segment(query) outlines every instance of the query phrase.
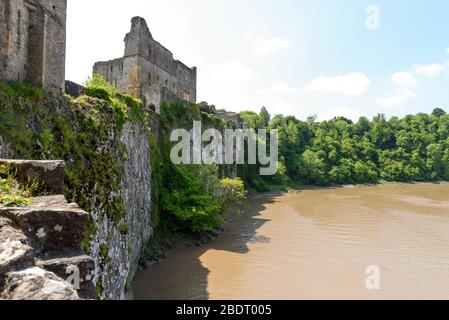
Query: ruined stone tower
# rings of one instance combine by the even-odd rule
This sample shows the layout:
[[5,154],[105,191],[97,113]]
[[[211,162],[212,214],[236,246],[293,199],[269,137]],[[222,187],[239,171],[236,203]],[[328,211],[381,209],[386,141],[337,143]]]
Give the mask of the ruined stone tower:
[[124,57],[110,61],[102,62],[98,62],[94,65],[93,72],[103,75],[106,80],[117,88],[120,92],[129,94],[137,98],[141,98],[144,102],[146,106],[154,106],[157,113],[160,113],[160,105],[162,101],[181,100],[196,103],[196,91],[197,69],[188,67],[178,60],[174,60],[173,55],[170,51],[154,40],[144,19],[139,17],[132,18],[132,27],[130,32],[125,36],[125,52]]
[[0,0],[0,80],[7,81],[28,81],[56,93],[63,93],[65,77],[66,31],[66,20],[67,0]]

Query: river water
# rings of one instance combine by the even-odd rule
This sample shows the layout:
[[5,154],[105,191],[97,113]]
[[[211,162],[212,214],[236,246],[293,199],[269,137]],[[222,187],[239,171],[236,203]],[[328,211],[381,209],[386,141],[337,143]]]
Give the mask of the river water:
[[248,201],[241,216],[227,226],[228,231],[204,247],[174,250],[159,264],[137,274],[134,285],[134,298],[139,299],[361,299],[449,299],[449,184],[390,185],[342,187],[322,189],[308,189],[281,196],[266,196]]

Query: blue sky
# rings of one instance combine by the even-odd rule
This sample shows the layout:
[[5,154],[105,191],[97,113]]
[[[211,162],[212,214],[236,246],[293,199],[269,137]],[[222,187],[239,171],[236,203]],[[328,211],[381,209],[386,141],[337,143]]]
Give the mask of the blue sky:
[[[123,55],[123,37],[129,31],[131,18],[138,14],[146,19],[154,38],[169,48],[177,58],[189,65],[198,67],[198,99],[232,111],[258,110],[265,105],[272,114],[294,115],[302,119],[310,115],[317,115],[319,119],[327,119],[339,115],[356,118],[362,115],[370,117],[382,112],[390,116],[402,116],[409,113],[429,112],[435,107],[442,107],[449,111],[449,0],[418,1],[388,0],[183,0],[69,0],[68,19],[67,78],[82,83],[90,74],[94,61],[116,58]],[[374,22],[379,28],[367,28]]]

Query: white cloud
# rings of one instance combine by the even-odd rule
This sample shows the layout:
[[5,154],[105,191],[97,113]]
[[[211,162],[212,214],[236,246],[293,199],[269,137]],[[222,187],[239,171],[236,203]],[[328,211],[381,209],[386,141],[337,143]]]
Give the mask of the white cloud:
[[391,78],[393,83],[397,86],[404,87],[413,87],[417,85],[417,81],[413,74],[409,72],[400,72],[393,74],[392,78]]
[[291,94],[299,92],[299,89],[294,87],[290,87],[287,83],[283,82],[279,82],[277,83],[276,83],[270,88],[270,92]]
[[318,91],[336,93],[353,96],[360,95],[364,94],[368,89],[371,86],[372,82],[365,74],[361,73],[350,73],[350,74],[334,76],[335,77],[325,77],[323,76],[316,79],[309,83],[303,90],[306,91]]
[[388,97],[382,97],[375,99],[380,106],[389,108],[392,107],[396,107],[402,105],[408,101],[416,96],[416,93],[409,89],[415,87],[418,83],[416,76],[424,76],[430,78],[436,76],[449,67],[439,63],[434,63],[432,64],[414,64],[409,71],[398,72],[392,75],[391,80],[396,87],[396,89],[393,95]]
[[449,47],[446,51],[449,55]]
[[218,64],[211,68],[211,75],[208,74],[210,80],[217,81],[220,83],[227,83],[231,82],[237,84],[247,83],[249,81],[254,77],[254,73],[251,68],[243,64],[236,62],[228,62],[224,63]]
[[288,39],[274,38],[270,38],[272,39],[258,39],[254,41],[254,52],[259,55],[263,55],[270,54],[278,50],[284,49],[288,49],[294,46],[294,42]]
[[361,114],[356,110],[350,107],[345,106],[345,107],[336,108],[328,111],[323,114],[320,114],[318,118],[319,121],[331,120],[337,117],[343,117],[356,121],[360,118]]
[[445,68],[445,66],[441,64],[437,63],[433,63],[435,64],[421,65],[417,65],[417,64],[413,66],[413,70],[415,74],[422,75],[429,77],[432,77],[437,75],[442,72]]
[[399,89],[395,91],[395,92],[393,96],[382,98],[377,98],[376,101],[380,106],[388,108],[397,107],[404,104],[405,103],[416,96],[415,92],[412,91],[408,89]]

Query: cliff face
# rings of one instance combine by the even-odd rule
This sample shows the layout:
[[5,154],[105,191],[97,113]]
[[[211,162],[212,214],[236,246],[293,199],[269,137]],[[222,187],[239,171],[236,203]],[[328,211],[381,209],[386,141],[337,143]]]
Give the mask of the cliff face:
[[151,159],[149,118],[156,115],[130,104],[125,111],[119,109],[103,100],[84,96],[76,99],[48,95],[33,88],[12,88],[0,83],[0,156],[6,158],[35,159],[39,160],[56,159],[64,160],[66,164],[65,173],[66,178],[64,192],[68,200],[76,203],[90,215],[86,233],[82,245],[84,252],[92,257],[95,263],[94,281],[100,297],[110,299],[124,299],[127,285],[135,274],[142,247],[152,234],[152,186]]
[[118,226],[102,214],[99,207],[92,212],[92,217],[98,229],[90,244],[91,252],[96,262],[96,281],[101,284],[107,299],[124,299],[127,284],[131,281],[137,269],[142,247],[152,234],[151,211],[152,207],[151,196],[151,154],[148,130],[141,124],[134,124],[127,122],[124,127],[120,139],[126,149],[126,155],[120,165],[123,169],[123,174],[120,180],[120,194],[123,199],[126,212],[124,217]]

